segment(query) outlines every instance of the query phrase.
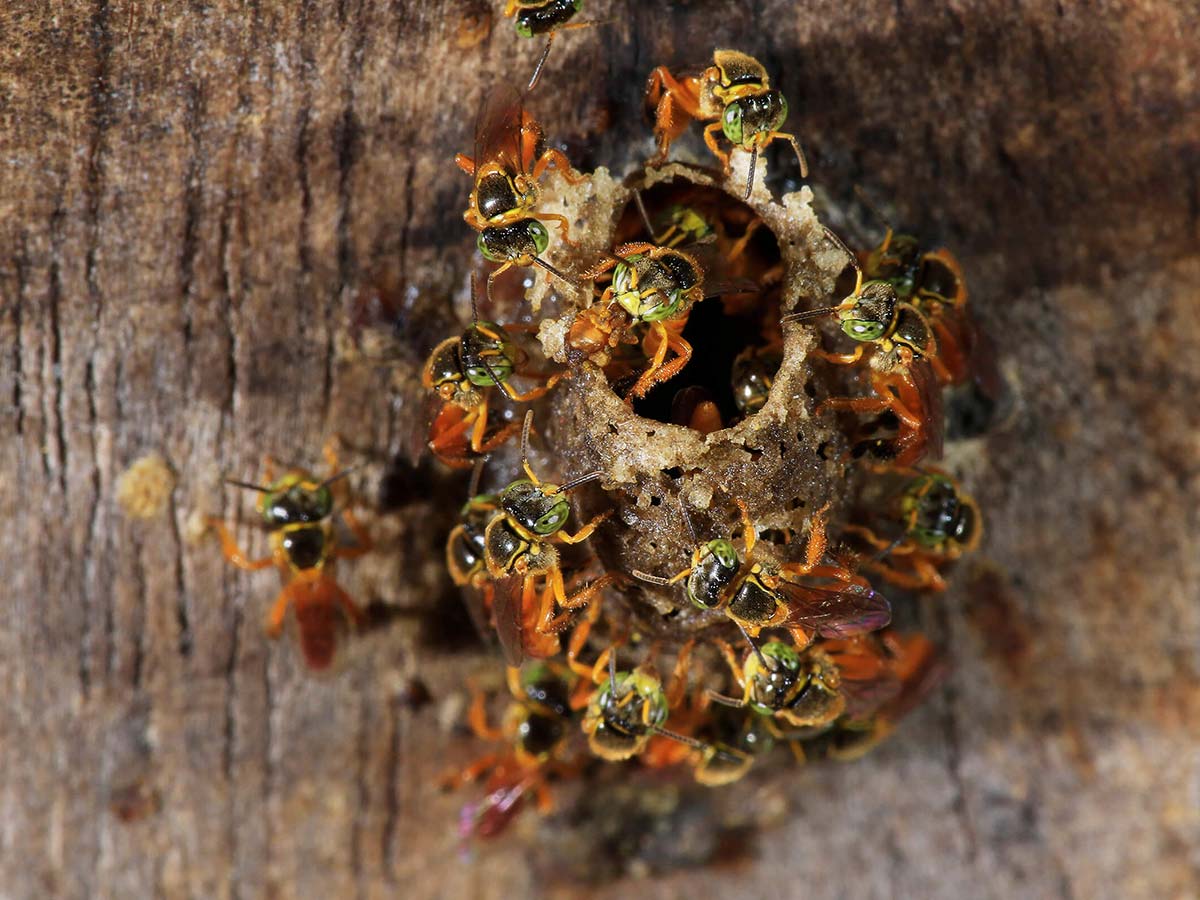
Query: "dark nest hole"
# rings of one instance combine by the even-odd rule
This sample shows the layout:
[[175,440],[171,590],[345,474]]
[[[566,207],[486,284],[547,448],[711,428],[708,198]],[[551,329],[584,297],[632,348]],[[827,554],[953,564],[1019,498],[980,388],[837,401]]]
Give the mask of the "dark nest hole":
[[[779,340],[780,297],[782,280],[782,258],[777,238],[749,205],[721,190],[678,180],[654,185],[640,194],[655,237],[670,243],[671,236],[664,237],[675,209],[688,208],[699,214],[715,233],[700,243],[684,240],[675,247],[695,257],[705,272],[705,299],[693,306],[682,336],[693,346],[693,359],[677,376],[651,390],[646,397],[635,402],[634,409],[639,416],[666,423],[689,425],[695,405],[707,399],[716,405],[723,427],[728,427],[742,414],[735,403],[732,376],[735,359],[748,348],[763,348]],[[630,202],[622,212],[616,230],[616,244],[648,240],[647,228],[635,202]],[[735,259],[730,257],[731,250],[752,230]],[[616,390],[628,389],[626,384],[614,384]]]

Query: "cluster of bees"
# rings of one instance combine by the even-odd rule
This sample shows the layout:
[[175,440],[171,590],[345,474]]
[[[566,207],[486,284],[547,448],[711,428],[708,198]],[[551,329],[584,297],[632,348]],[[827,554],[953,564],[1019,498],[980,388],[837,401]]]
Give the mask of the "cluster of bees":
[[[505,657],[509,705],[498,727],[488,722],[489,695],[475,692],[468,724],[496,749],[446,779],[453,786],[484,780],[484,796],[463,811],[466,833],[484,837],[501,832],[528,801],[549,810],[554,779],[581,772],[596,760],[690,769],[702,785],[722,785],[737,780],[781,744],[797,758],[855,758],[882,739],[931,686],[940,667],[926,637],[893,632],[886,584],[910,591],[944,591],[944,567],[979,543],[979,509],[949,475],[921,463],[940,454],[942,389],[971,379],[974,343],[964,279],[954,256],[889,228],[880,244],[858,255],[828,232],[854,271],[853,288],[835,305],[784,312],[779,299],[783,265],[765,263],[749,248],[764,223],[739,201],[730,159],[735,151],[751,156],[744,196],[750,197],[757,157],[775,140],[789,141],[806,176],[805,158],[795,137],[783,131],[788,105],[755,58],[733,50],[716,50],[710,67],[683,78],[660,66],[650,75],[646,96],[659,149],[649,166],[665,164],[672,144],[696,120],[728,186],[701,202],[661,204],[651,212],[636,195],[641,240],[624,240],[568,273],[545,259],[553,235],[569,251],[578,247],[569,218],[545,209],[539,185],[552,168],[570,186],[584,180],[561,151],[549,147],[524,102],[543,71],[544,52],[526,91],[494,90],[477,119],[474,152],[455,161],[473,179],[464,217],[484,258],[495,266],[485,285],[489,310],[505,271],[537,266],[577,300],[567,309],[566,365],[555,364],[537,343],[537,323],[483,321],[472,283],[472,322],[431,351],[422,381],[438,404],[427,446],[447,466],[474,470],[465,506],[446,543],[446,564],[484,631],[494,635]],[[836,422],[846,438],[846,464],[859,472],[852,501],[818,508],[796,532],[761,528],[738,497],[728,499],[737,526],[730,536],[703,541],[682,498],[678,512],[692,537],[691,560],[675,574],[607,570],[588,544],[598,527],[621,527],[606,509],[572,531],[573,493],[586,484],[608,490],[604,471],[549,481],[532,459],[544,427],[532,409],[587,367],[600,372],[631,407],[666,389],[688,369],[705,366],[683,334],[694,306],[706,303],[761,307],[761,333],[731,367],[732,417],[705,389],[693,385],[674,393],[670,422],[708,435],[759,412],[770,397],[787,330],[837,323],[807,356],[858,393],[815,401],[811,415]],[[260,493],[258,509],[271,534],[271,557],[247,560],[221,522],[212,522],[230,562],[245,569],[279,566],[285,583],[267,623],[274,636],[293,607],[305,659],[314,670],[330,665],[339,626],[361,621],[362,611],[331,577],[333,561],[369,552],[370,538],[336,496],[344,474],[329,447],[326,478],[296,469],[261,485],[238,483]],[[679,606],[710,613],[701,629],[649,633],[628,614],[625,597],[646,585],[677,596]],[[572,26],[580,0],[508,0],[520,35],[547,34]],[[333,524],[339,515],[356,540],[344,544]]]

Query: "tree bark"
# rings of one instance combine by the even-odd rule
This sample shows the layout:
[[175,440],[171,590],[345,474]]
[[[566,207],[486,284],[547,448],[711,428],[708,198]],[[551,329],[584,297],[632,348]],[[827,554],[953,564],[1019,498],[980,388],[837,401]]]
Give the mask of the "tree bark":
[[[442,541],[463,486],[431,468],[413,478],[404,459],[421,427],[420,358],[455,322],[445,298],[460,289],[475,248],[460,216],[469,186],[451,157],[470,148],[475,109],[498,77],[523,84],[542,45],[517,38],[495,4],[448,2],[9,3],[0,17],[0,425],[0,569],[9,591],[0,633],[0,892],[9,897],[528,896],[556,893],[513,848],[460,863],[452,823],[463,798],[438,794],[435,775],[479,750],[448,722],[468,671],[496,664],[464,644],[440,566]],[[595,895],[707,895],[1183,897],[1198,886],[1200,677],[1199,279],[1200,143],[1196,4],[1147,0],[1108,4],[1029,3],[695,3],[587,3],[586,16],[609,24],[558,38],[532,108],[579,166],[627,171],[652,149],[639,93],[654,64],[704,63],[713,45],[753,52],[777,78],[835,224],[857,182],[914,230],[955,248],[1016,399],[1013,414],[975,448],[967,482],[988,517],[983,561],[961,566],[950,594],[923,603],[919,617],[956,658],[952,679],[883,749],[852,767],[817,766],[744,786],[747,804],[789,797],[793,813],[735,868],[679,871],[652,883],[598,887]],[[317,464],[323,439],[339,433],[370,497],[379,552],[340,571],[345,587],[379,613],[334,676],[311,678],[291,646],[266,641],[261,623],[277,582],[236,572],[191,527],[197,513],[249,518],[249,500],[220,485],[221,476],[255,478],[262,453]],[[179,477],[164,514],[139,522],[114,501],[119,474],[149,452],[161,453]],[[398,285],[397,372],[353,352],[367,289]],[[410,703],[418,675],[437,703]]]

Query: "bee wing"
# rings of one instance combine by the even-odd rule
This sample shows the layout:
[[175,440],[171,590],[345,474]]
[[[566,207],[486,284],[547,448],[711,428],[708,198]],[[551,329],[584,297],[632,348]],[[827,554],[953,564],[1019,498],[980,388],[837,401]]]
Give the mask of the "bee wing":
[[486,163],[492,161],[502,162],[517,172],[523,172],[523,158],[521,150],[522,124],[524,116],[523,98],[511,85],[501,84],[492,88],[486,96],[477,118],[475,130],[474,159],[477,172]]
[[942,456],[944,431],[944,413],[941,388],[931,366],[922,359],[914,362],[910,370],[922,407],[920,413],[927,424],[927,438],[924,455],[932,459],[938,459]]
[[492,619],[507,665],[514,667],[520,666],[526,657],[523,633],[523,611],[524,575],[509,575],[492,579]]
[[783,625],[801,625],[815,630],[823,638],[843,638],[874,631],[886,626],[891,621],[891,608],[886,598],[864,583],[856,582],[819,586],[799,583],[795,581],[781,580],[775,590],[785,599],[790,614]]
[[895,674],[885,673],[869,680],[857,680],[843,679],[842,690],[846,700],[845,715],[852,719],[863,719],[872,715],[886,704],[894,700],[901,692],[902,684]]
[[744,278],[733,278],[717,281],[706,281],[704,285],[704,293],[705,299],[728,295],[759,292],[760,288],[759,284],[752,279]]
[[484,644],[493,649],[497,641],[497,634],[491,623],[492,617],[494,585],[489,580],[480,587],[466,585],[460,588],[461,595],[472,623]]

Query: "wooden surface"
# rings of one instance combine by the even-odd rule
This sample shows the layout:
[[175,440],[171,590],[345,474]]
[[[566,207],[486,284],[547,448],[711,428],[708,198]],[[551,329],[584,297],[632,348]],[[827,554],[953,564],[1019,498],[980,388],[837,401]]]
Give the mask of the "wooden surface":
[[[405,483],[403,466],[392,467],[383,511],[369,518],[381,552],[341,574],[379,621],[332,677],[307,677],[292,646],[266,642],[260,626],[276,577],[235,573],[188,526],[195,512],[249,516],[249,499],[219,485],[221,475],[254,478],[262,453],[315,464],[324,436],[339,431],[367,467],[354,480],[370,504],[389,461],[410,444],[420,401],[412,380],[351,358],[356,289],[381,278],[412,289],[397,310],[409,367],[452,323],[444,296],[461,287],[474,242],[459,218],[468,185],[449,158],[470,146],[471,120],[485,88],[499,76],[522,82],[540,45],[519,41],[483,2],[24,2],[0,10],[0,521],[0,575],[8,586],[0,635],[0,895],[7,897],[434,897],[570,895],[514,845],[461,862],[452,827],[461,798],[438,795],[432,776],[477,749],[445,725],[464,674],[480,667],[438,570],[441,527],[462,487],[439,477]],[[907,224],[954,247],[965,263],[977,314],[994,338],[1016,399],[1012,416],[977,451],[967,479],[989,518],[981,561],[962,567],[948,596],[923,605],[920,616],[958,661],[950,683],[879,752],[853,767],[813,767],[745,788],[747,805],[791,801],[782,826],[753,838],[735,864],[675,872],[635,886],[639,896],[1182,897],[1200,892],[1200,353],[1198,5],[1172,2],[727,3],[697,1],[673,5],[588,3],[588,16],[615,22],[561,38],[533,107],[578,163],[624,169],[651,149],[636,101],[653,64],[700,62],[714,42],[751,51],[779,76],[820,191],[841,202],[859,182]],[[180,479],[163,516],[134,522],[113,501],[117,476],[146,452],[162,453]],[[410,678],[419,672],[435,702],[413,710]],[[622,881],[596,888],[596,896],[630,896]]]

